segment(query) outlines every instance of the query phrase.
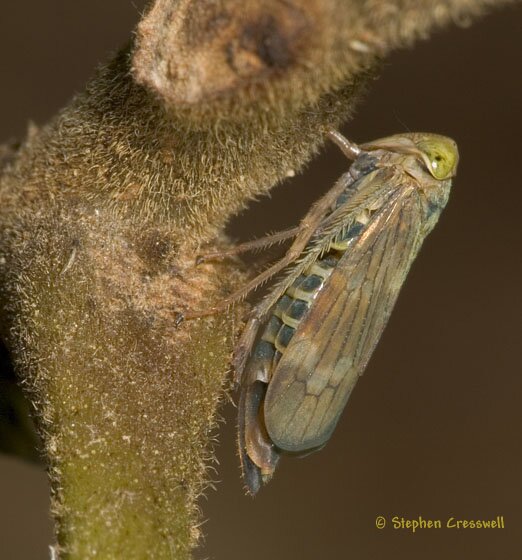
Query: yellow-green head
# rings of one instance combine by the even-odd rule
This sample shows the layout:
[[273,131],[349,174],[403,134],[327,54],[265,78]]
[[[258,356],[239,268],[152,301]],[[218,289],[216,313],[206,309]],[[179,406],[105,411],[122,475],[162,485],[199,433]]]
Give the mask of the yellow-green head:
[[422,160],[430,174],[437,180],[442,180],[449,179],[455,176],[459,159],[458,149],[455,141],[448,137],[436,134],[428,133],[404,133],[377,140],[360,147],[365,150],[376,150],[381,149],[403,154],[416,156]]

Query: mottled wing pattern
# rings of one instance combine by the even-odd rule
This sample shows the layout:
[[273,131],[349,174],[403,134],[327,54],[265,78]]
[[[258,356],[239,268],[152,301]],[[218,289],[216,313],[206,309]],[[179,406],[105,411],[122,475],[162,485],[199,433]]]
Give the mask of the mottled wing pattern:
[[422,218],[418,190],[405,185],[389,199],[386,205],[376,212],[362,234],[345,253],[329,278],[327,284],[319,294],[306,318],[302,322],[280,360],[275,374],[269,385],[264,405],[265,420],[268,432],[275,445],[286,451],[301,452],[323,446],[331,435],[358,378],[364,370],[387,322],[407,273],[421,243]]

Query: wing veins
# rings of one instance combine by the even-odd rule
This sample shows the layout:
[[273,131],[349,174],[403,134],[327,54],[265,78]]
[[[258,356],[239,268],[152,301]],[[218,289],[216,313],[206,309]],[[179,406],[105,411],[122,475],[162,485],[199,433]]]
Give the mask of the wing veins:
[[[304,329],[299,328],[284,354],[278,367],[279,372],[269,386],[266,403],[268,410],[282,407],[288,392],[293,393],[300,386],[299,394],[304,394],[301,403],[293,403],[290,420],[282,426],[282,433],[294,422],[302,407],[310,408],[310,398],[314,398],[313,410],[303,427],[299,440],[313,439],[317,446],[326,440],[335,425],[343,407],[333,406],[334,402],[341,402],[347,399],[355,382],[366,365],[387,321],[401,285],[418,246],[414,239],[418,231],[419,219],[417,206],[411,207],[413,189],[403,190],[395,193],[384,207],[376,213],[365,231],[340,262],[330,278],[329,283],[319,295],[316,304],[316,314],[310,321],[306,320]],[[337,275],[342,279],[362,264],[368,258],[364,275],[357,285],[352,287],[344,298],[332,276]],[[332,356],[331,344],[323,342],[318,355],[316,341],[325,336],[328,341],[342,328],[346,328],[347,333],[336,353]],[[353,360],[344,376],[336,381],[332,379],[336,366],[345,358],[348,345],[351,350]],[[309,385],[313,380],[314,375],[323,375],[330,365],[329,376],[319,393],[309,392]],[[321,399],[327,387],[337,392],[332,396],[328,395],[329,403],[324,414],[317,418],[314,411],[322,410]],[[304,379],[299,378],[299,361],[311,372]],[[361,306],[367,295],[362,293],[370,280],[373,284],[366,288],[372,292],[361,312]],[[349,342],[356,320],[358,327],[357,338]],[[380,243],[381,248],[376,262],[373,252]],[[376,327],[374,323],[379,315],[383,320]],[[329,303],[317,307],[320,298]],[[336,305],[341,307],[340,313],[332,313]],[[382,263],[389,256],[385,269]],[[309,348],[302,350],[310,340]],[[341,325],[348,320],[347,326]],[[378,312],[384,306],[383,313]],[[322,367],[324,371],[316,373]]]

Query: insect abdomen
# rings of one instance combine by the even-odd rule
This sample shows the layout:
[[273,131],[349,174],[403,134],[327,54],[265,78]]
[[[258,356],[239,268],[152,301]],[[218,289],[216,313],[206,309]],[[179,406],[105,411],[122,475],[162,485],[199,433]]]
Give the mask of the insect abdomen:
[[363,223],[355,222],[354,226],[336,241],[332,241],[331,248],[324,257],[316,261],[297,278],[281,297],[274,308],[261,336],[255,347],[247,368],[252,380],[268,382],[279,361],[300,323],[306,316],[315,299],[346,249],[352,239],[358,236],[364,227]]
[[272,373],[302,320],[305,318],[315,298],[324,285],[324,283],[337,263],[338,258],[329,255],[315,262],[305,273],[299,276],[280,298],[273,310],[260,338],[255,347],[247,367],[249,376],[261,381],[268,382]]

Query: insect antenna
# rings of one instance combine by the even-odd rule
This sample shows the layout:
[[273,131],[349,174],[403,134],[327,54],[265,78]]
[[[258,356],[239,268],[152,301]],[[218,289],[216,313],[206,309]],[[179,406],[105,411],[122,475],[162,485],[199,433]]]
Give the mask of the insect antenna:
[[413,132],[411,130],[406,124],[399,116],[394,109],[393,114],[398,123],[409,133]]

